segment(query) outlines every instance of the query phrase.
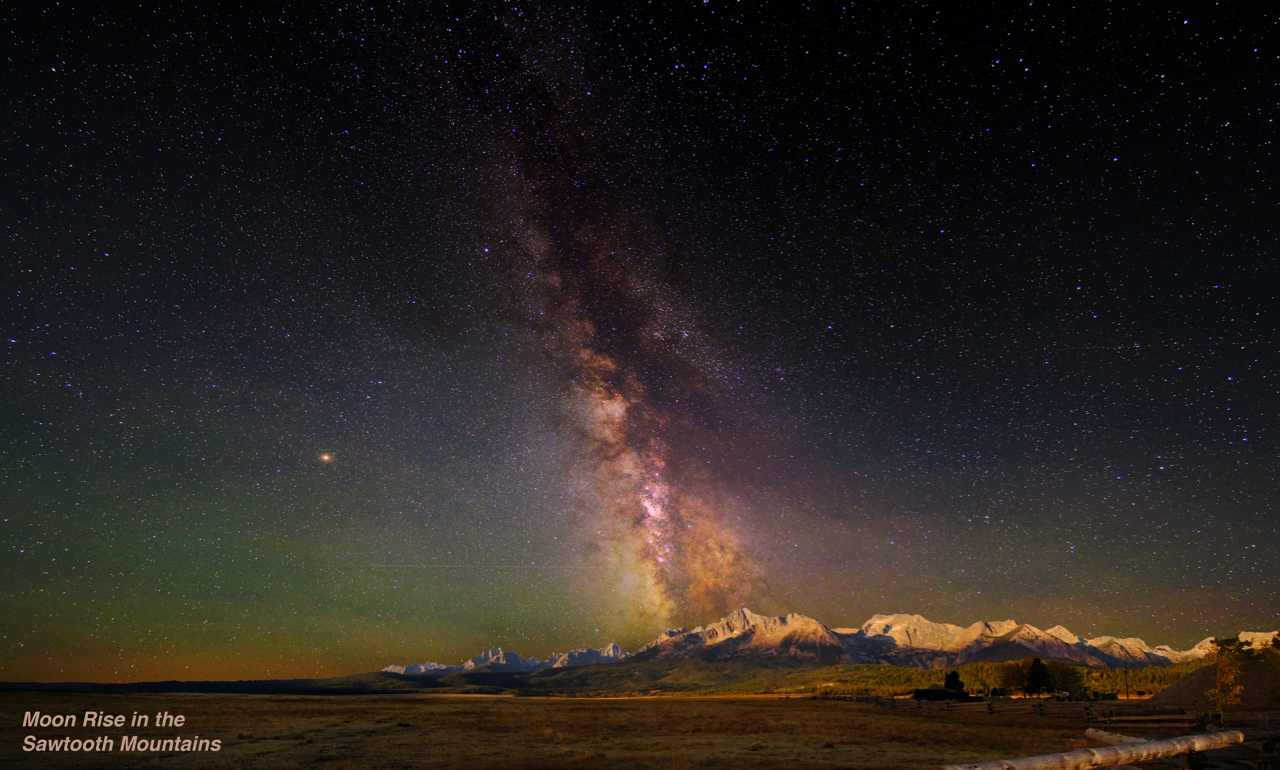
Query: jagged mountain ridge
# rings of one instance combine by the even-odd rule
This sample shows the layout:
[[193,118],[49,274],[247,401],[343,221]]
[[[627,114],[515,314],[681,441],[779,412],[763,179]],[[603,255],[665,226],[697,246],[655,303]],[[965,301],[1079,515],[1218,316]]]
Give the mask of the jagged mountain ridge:
[[[726,660],[751,656],[790,656],[814,663],[877,663],[933,669],[980,662],[999,662],[1034,657],[1065,661],[1096,667],[1131,665],[1171,665],[1173,660],[1154,651],[1140,640],[1119,640],[1108,637],[1085,641],[1059,625],[1050,633],[1016,621],[980,622],[965,628],[949,624],[934,623],[918,615],[875,615],[859,628],[829,628],[814,620],[800,615],[770,618],[742,609],[715,624],[691,630],[675,629],[666,632],[627,660],[686,659]],[[1099,649],[1093,642],[1103,642],[1106,649]]]
[[[859,629],[835,629],[856,644],[880,644],[879,660],[886,663],[925,668],[939,668],[979,662],[999,662],[1034,657],[1057,660],[1095,667],[1166,666],[1205,656],[1212,650],[1212,638],[1205,639],[1189,650],[1179,651],[1167,646],[1153,648],[1141,639],[1104,636],[1085,640],[1059,624],[1046,631],[1013,620],[976,623],[966,628],[930,622],[920,615],[875,615]],[[1277,632],[1244,632],[1239,637],[1255,644],[1271,639]]]
[[529,672],[552,668],[574,667],[617,662],[627,655],[618,644],[611,644],[599,649],[571,650],[566,653],[554,653],[543,662],[535,658],[525,659],[515,652],[505,652],[500,648],[493,648],[457,666],[450,666],[433,663],[386,666],[382,671],[392,673],[415,675],[425,674],[442,675],[466,672]]
[[841,635],[812,618],[796,614],[774,617],[756,615],[749,610],[741,609],[715,623],[689,631],[683,628],[669,630],[628,657],[627,660],[685,659],[724,660],[755,656],[776,657],[792,657],[835,664],[875,662],[851,647]]
[[[1167,666],[1206,656],[1212,650],[1211,637],[1183,652],[1164,645],[1153,648],[1141,639],[1103,636],[1085,640],[1059,625],[1045,630],[1011,620],[978,622],[966,627],[932,622],[919,615],[875,615],[859,628],[832,628],[804,615],[763,616],[743,608],[708,626],[669,629],[630,655],[617,646],[553,654],[548,660],[526,659],[497,647],[457,666],[443,666],[435,663],[387,666],[383,671],[405,674],[446,674],[474,671],[522,672],[605,663],[695,659],[713,661],[787,657],[819,665],[874,663],[933,669],[982,662],[1001,662],[1036,657],[1094,667]],[[1255,645],[1266,644],[1280,632],[1242,632],[1239,638]]]

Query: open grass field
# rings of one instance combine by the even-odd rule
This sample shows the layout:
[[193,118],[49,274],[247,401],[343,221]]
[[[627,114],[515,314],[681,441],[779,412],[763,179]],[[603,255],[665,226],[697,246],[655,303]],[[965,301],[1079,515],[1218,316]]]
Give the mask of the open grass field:
[[[928,768],[939,764],[1031,755],[1064,750],[1068,742],[1083,737],[1084,723],[1027,716],[892,711],[854,703],[762,697],[671,697],[616,699],[555,699],[413,694],[391,695],[100,694],[0,691],[0,767],[79,768],[488,768],[859,768]],[[46,714],[82,714],[91,710],[123,715],[164,712],[186,716],[182,729],[130,728],[23,728],[24,712],[38,710]],[[122,736],[221,738],[223,748],[216,753],[120,752]],[[27,734],[43,738],[112,736],[115,752],[24,752],[21,747]]]

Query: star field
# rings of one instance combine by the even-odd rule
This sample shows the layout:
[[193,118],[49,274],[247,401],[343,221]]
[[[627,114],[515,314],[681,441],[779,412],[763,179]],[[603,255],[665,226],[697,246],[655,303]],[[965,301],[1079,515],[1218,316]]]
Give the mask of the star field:
[[669,626],[705,624],[740,606],[853,627],[875,613],[916,612],[940,623],[1016,620],[1187,648],[1206,636],[1275,628],[1280,376],[1276,304],[1280,10],[1266,2],[1131,9],[1110,4],[1021,3],[1000,7],[929,3],[827,10],[712,0],[694,5],[553,8],[515,3],[90,10],[53,5],[6,9],[3,156],[3,365],[0,376],[0,680],[111,680],[324,677],[414,661],[452,663],[496,645],[530,657],[615,641],[632,650]]

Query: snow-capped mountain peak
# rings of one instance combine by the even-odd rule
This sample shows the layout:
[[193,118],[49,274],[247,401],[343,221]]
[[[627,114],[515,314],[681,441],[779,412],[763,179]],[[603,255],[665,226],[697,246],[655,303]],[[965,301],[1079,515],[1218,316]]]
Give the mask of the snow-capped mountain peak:
[[[858,628],[831,628],[805,615],[764,616],[743,607],[713,623],[693,628],[670,628],[629,656],[615,643],[602,648],[554,653],[543,662],[495,647],[455,667],[433,663],[388,666],[382,671],[408,675],[441,675],[473,671],[529,672],[538,670],[635,661],[697,659],[716,661],[745,658],[789,657],[814,665],[841,663],[878,663],[935,669],[977,662],[1000,662],[1036,657],[1096,667],[1171,665],[1211,654],[1213,639],[1206,639],[1189,650],[1179,651],[1167,646],[1151,647],[1142,639],[1106,636],[1084,639],[1058,624],[1045,631],[1013,620],[977,622],[967,627],[930,621],[922,616],[910,614],[876,614]],[[1268,645],[1278,632],[1243,632],[1238,637],[1256,646]]]

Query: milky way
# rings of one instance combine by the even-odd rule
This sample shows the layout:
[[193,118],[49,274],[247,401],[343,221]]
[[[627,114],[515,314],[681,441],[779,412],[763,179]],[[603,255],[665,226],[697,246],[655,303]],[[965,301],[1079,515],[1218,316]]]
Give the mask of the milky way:
[[[717,357],[699,330],[699,320],[664,281],[663,267],[670,259],[661,225],[646,208],[637,177],[646,171],[629,116],[585,55],[554,35],[549,45],[512,44],[515,66],[493,67],[495,88],[475,88],[475,100],[462,111],[472,122],[496,186],[488,190],[501,237],[498,249],[522,278],[526,319],[543,334],[548,357],[562,381],[566,428],[577,442],[583,544],[639,628],[691,616],[704,617],[764,598],[764,581],[736,533],[721,498],[729,491],[706,471],[715,438],[707,423],[724,420],[724,402],[716,378]],[[549,30],[534,27],[544,40]]]

